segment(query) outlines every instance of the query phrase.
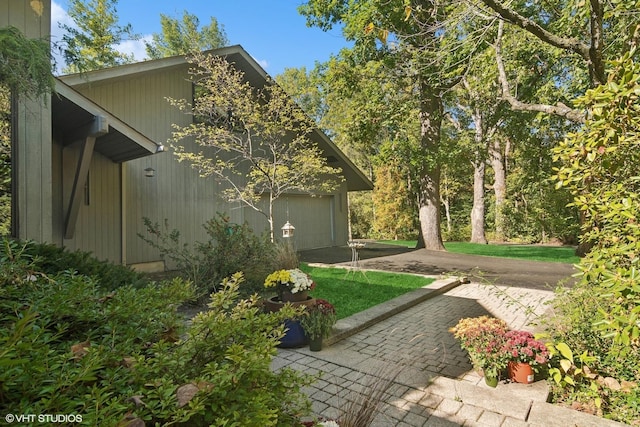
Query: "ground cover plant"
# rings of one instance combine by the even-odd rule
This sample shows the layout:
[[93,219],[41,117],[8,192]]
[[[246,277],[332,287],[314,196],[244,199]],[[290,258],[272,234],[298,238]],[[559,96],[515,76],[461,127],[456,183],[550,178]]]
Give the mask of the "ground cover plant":
[[272,372],[270,362],[284,333],[283,320],[299,314],[293,308],[287,308],[277,313],[263,313],[258,298],[240,300],[238,291],[243,279],[240,273],[225,281],[211,297],[207,312],[197,316],[188,325],[176,309],[195,295],[193,287],[180,278],[160,283],[152,282],[136,287],[125,283],[113,290],[108,283],[105,287],[95,278],[76,273],[71,265],[57,264],[61,270],[42,272],[38,267],[44,260],[26,251],[35,244],[3,239],[0,243],[0,404],[0,412],[15,414],[64,414],[75,417],[66,424],[113,426],[132,425],[225,425],[296,426],[300,417],[309,413],[309,401],[300,390],[311,381],[309,377],[286,368]]
[[[445,247],[449,252],[456,253],[498,257],[520,259],[539,261],[569,263],[573,264],[579,262],[580,258],[575,255],[575,248],[568,246],[551,246],[529,245],[503,244],[482,244],[463,242],[446,242]],[[384,240],[379,243],[394,244],[411,248],[415,248],[417,241],[407,240],[402,241]]]
[[313,297],[328,300],[334,305],[339,320],[416,289],[429,285],[434,279],[409,274],[368,271],[351,271],[341,268],[335,268],[313,267],[303,263],[300,268],[310,275],[316,283],[316,288],[310,293]]

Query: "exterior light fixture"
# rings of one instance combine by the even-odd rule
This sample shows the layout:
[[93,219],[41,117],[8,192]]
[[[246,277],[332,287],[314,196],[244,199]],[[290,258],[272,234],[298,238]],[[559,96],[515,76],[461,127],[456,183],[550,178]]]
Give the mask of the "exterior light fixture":
[[284,238],[288,238],[293,237],[295,228],[288,220],[282,228],[281,227],[282,233],[282,237]]
[[154,169],[150,167],[146,167],[148,168],[144,169],[146,178],[147,177],[154,177],[155,175],[155,169]]

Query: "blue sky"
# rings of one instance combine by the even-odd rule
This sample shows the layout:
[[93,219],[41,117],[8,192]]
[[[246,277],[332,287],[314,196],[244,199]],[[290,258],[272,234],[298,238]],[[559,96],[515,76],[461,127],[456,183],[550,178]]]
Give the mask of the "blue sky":
[[[223,25],[230,44],[239,44],[260,63],[267,72],[273,76],[281,73],[286,68],[296,68],[304,66],[309,70],[313,68],[316,61],[323,62],[347,45],[342,36],[339,28],[326,33],[317,28],[308,28],[304,17],[298,14],[297,7],[302,2],[295,0],[119,0],[116,7],[121,25],[132,24],[135,33],[148,38],[151,34],[160,32],[160,14],[181,18],[184,10],[197,16],[202,24],[208,24],[212,15]],[[52,37],[54,41],[60,40],[62,32],[58,27],[58,22],[71,23],[66,13],[67,7],[67,0],[53,0],[52,5]],[[141,61],[145,56],[143,41],[127,41],[118,48],[123,51],[134,54]]]

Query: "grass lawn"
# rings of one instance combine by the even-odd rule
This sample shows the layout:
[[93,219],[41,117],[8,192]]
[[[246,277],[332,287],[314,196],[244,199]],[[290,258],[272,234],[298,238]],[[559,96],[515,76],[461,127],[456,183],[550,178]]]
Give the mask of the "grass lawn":
[[366,276],[361,272],[352,272],[347,275],[348,270],[341,268],[329,268],[311,267],[303,263],[301,269],[311,275],[316,284],[316,288],[310,293],[313,297],[324,299],[334,304],[339,320],[408,292],[422,287],[431,283],[435,280],[409,274],[374,272],[366,272]]
[[[551,262],[557,262],[574,264],[579,262],[580,258],[575,255],[575,251],[573,247],[555,246],[521,245],[507,244],[488,244],[488,245],[464,242],[444,242],[445,247],[449,252],[456,253],[497,257],[522,259]],[[379,243],[395,244],[412,248],[416,245],[417,241],[400,241],[386,240]]]

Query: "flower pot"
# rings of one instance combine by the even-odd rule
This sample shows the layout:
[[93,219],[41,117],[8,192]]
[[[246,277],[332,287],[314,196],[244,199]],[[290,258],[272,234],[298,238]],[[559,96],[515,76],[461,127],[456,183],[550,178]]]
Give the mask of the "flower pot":
[[319,337],[314,337],[309,339],[309,345],[310,351],[321,351],[322,349],[323,337],[321,336]]
[[526,362],[518,362],[510,361],[508,364],[508,368],[509,378],[513,381],[518,383],[529,384],[534,382],[534,372],[530,364]]
[[485,375],[484,378],[487,385],[494,388],[497,387],[498,381],[499,381],[498,376]]
[[[280,310],[287,302],[280,300],[276,295],[264,301],[264,309],[270,312],[275,312]],[[291,302],[290,303],[294,306],[304,305],[307,306],[311,305],[315,303],[315,298],[306,296],[304,300]]]
[[299,321],[295,320],[285,320],[284,322],[286,330],[285,335],[280,342],[278,347],[283,348],[293,348],[305,346],[307,344],[308,340],[302,327]]
[[282,292],[282,301],[285,302],[302,302],[307,300],[308,298],[308,292],[304,291],[296,293],[292,293],[287,291],[283,291],[285,292]]
[[[298,320],[289,319],[284,322],[286,330],[285,335],[278,346],[281,348],[292,348],[301,347],[307,344],[308,340],[300,323]],[[297,302],[288,302],[281,301],[276,295],[264,301],[264,309],[269,312],[278,312],[287,302],[295,306],[304,305],[309,305],[315,303],[315,299],[311,297],[307,296],[305,300]]]

